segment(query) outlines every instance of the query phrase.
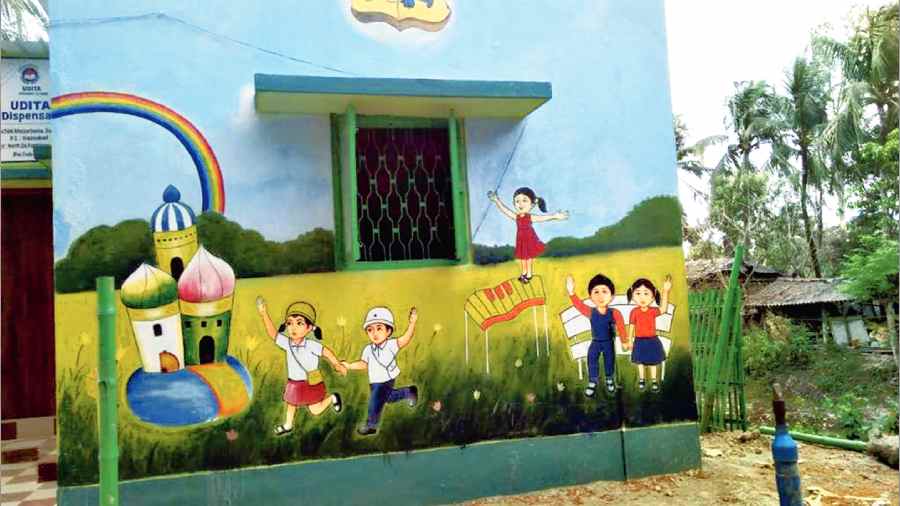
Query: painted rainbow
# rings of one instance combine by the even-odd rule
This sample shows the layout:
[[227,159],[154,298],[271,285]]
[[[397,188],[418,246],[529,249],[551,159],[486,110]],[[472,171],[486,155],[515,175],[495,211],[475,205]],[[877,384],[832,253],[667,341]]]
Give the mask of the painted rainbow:
[[203,135],[190,121],[168,107],[153,101],[130,94],[114,92],[80,92],[61,95],[51,99],[51,118],[58,118],[70,115],[103,112],[132,115],[148,120],[163,127],[175,136],[189,153],[196,167],[200,181],[202,197],[202,208],[203,212],[211,210],[224,214],[225,206],[224,182],[216,156]]

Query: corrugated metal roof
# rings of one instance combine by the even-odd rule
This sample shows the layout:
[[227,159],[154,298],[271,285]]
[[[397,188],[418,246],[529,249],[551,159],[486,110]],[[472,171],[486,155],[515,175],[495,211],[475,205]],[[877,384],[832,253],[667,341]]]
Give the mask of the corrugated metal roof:
[[750,307],[764,307],[815,304],[850,301],[854,299],[840,291],[839,287],[840,281],[836,279],[808,278],[788,278],[782,277],[777,279],[746,297],[745,306]]

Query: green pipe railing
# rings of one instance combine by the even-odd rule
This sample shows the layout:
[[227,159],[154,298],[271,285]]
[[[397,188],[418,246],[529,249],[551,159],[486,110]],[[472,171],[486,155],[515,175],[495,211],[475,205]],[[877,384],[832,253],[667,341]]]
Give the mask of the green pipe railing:
[[98,277],[96,281],[98,302],[97,311],[99,325],[98,370],[100,456],[100,506],[117,506],[119,502],[118,485],[117,405],[118,401],[115,328],[116,324],[116,309],[114,277]]
[[[793,431],[788,431],[793,439],[832,447],[861,452],[866,452],[868,448],[868,444],[864,442],[811,434],[802,433]],[[767,435],[774,435],[776,430],[772,427],[766,426],[760,426],[759,433]]]

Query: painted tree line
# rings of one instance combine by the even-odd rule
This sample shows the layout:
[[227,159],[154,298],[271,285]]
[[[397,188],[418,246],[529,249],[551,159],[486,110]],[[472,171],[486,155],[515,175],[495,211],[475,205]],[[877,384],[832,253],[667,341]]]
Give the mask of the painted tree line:
[[[332,231],[317,228],[284,242],[266,240],[259,232],[245,228],[217,213],[208,212],[197,216],[197,225],[200,243],[207,249],[230,264],[239,278],[246,278],[310,272],[334,271],[334,235]],[[76,292],[94,289],[94,279],[99,276],[114,276],[117,288],[142,263],[155,264],[154,244],[150,224],[144,219],[132,219],[110,226],[102,225],[91,229],[76,239],[69,248],[66,256],[55,264],[55,287],[58,293]]]
[[[887,310],[889,331],[895,346],[894,313],[898,282],[898,158],[898,16],[899,4],[895,2],[878,8],[850,13],[853,28],[846,39],[832,37],[826,29],[813,31],[808,49],[785,72],[785,82],[775,84],[762,81],[738,82],[727,104],[727,135],[714,136],[686,145],[687,128],[676,116],[674,123],[679,168],[698,176],[709,188],[694,188],[695,195],[709,203],[709,218],[704,224],[685,228],[685,237],[691,244],[690,258],[708,258],[731,255],[736,244],[744,244],[750,256],[756,261],[784,272],[808,276],[845,278],[845,289],[862,300],[880,301]],[[825,228],[822,217],[829,202],[837,202],[837,212],[850,219],[846,225]],[[712,168],[703,163],[704,151],[712,146],[725,146],[724,156]]]

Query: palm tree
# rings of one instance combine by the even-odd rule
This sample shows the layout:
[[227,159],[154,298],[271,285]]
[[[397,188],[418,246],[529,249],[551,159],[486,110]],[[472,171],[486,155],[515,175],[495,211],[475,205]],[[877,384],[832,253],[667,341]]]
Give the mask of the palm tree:
[[33,39],[33,35],[28,35],[27,24],[40,27],[38,38],[46,40],[47,36],[47,27],[49,22],[47,14],[47,0],[3,0],[0,4],[0,17],[2,21],[0,25],[0,39],[10,41],[23,41]]
[[772,150],[768,159],[763,165],[762,169],[783,171],[787,168],[786,145],[783,138],[784,123],[782,115],[783,106],[773,88],[764,81],[743,81],[735,83],[736,92],[729,100],[727,105],[728,115],[726,119],[726,125],[734,134],[733,142],[728,145],[725,153],[716,166],[716,171],[735,172],[752,172],[756,170],[750,159],[750,154],[762,147],[767,146]]
[[816,152],[816,141],[828,123],[827,109],[828,99],[828,76],[819,66],[803,57],[797,57],[787,76],[786,86],[788,94],[780,103],[785,108],[779,116],[785,120],[785,129],[793,146],[781,146],[785,153],[798,157],[800,164],[799,195],[801,215],[812,267],[816,277],[822,277],[816,242],[814,238],[807,205],[809,198],[809,186],[812,181],[821,196],[824,174],[821,158]]
[[687,141],[688,132],[687,127],[680,115],[673,115],[673,125],[676,153],[676,163],[678,168],[701,178],[704,173],[712,172],[714,168],[706,167],[703,163],[703,156],[706,150],[713,145],[720,144],[728,140],[726,135],[715,135],[706,137],[688,146]]
[[[888,133],[897,126],[900,103],[898,96],[898,71],[900,67],[900,41],[898,37],[900,4],[893,3],[874,10],[866,10],[856,25],[853,34],[846,43],[827,36],[814,37],[813,47],[817,56],[830,63],[838,64],[843,78],[839,88],[836,115],[826,131],[826,137],[833,149],[839,149],[851,143],[855,148],[864,141],[864,127],[874,121],[880,143],[884,143]],[[877,118],[865,118],[866,106],[874,106]]]

